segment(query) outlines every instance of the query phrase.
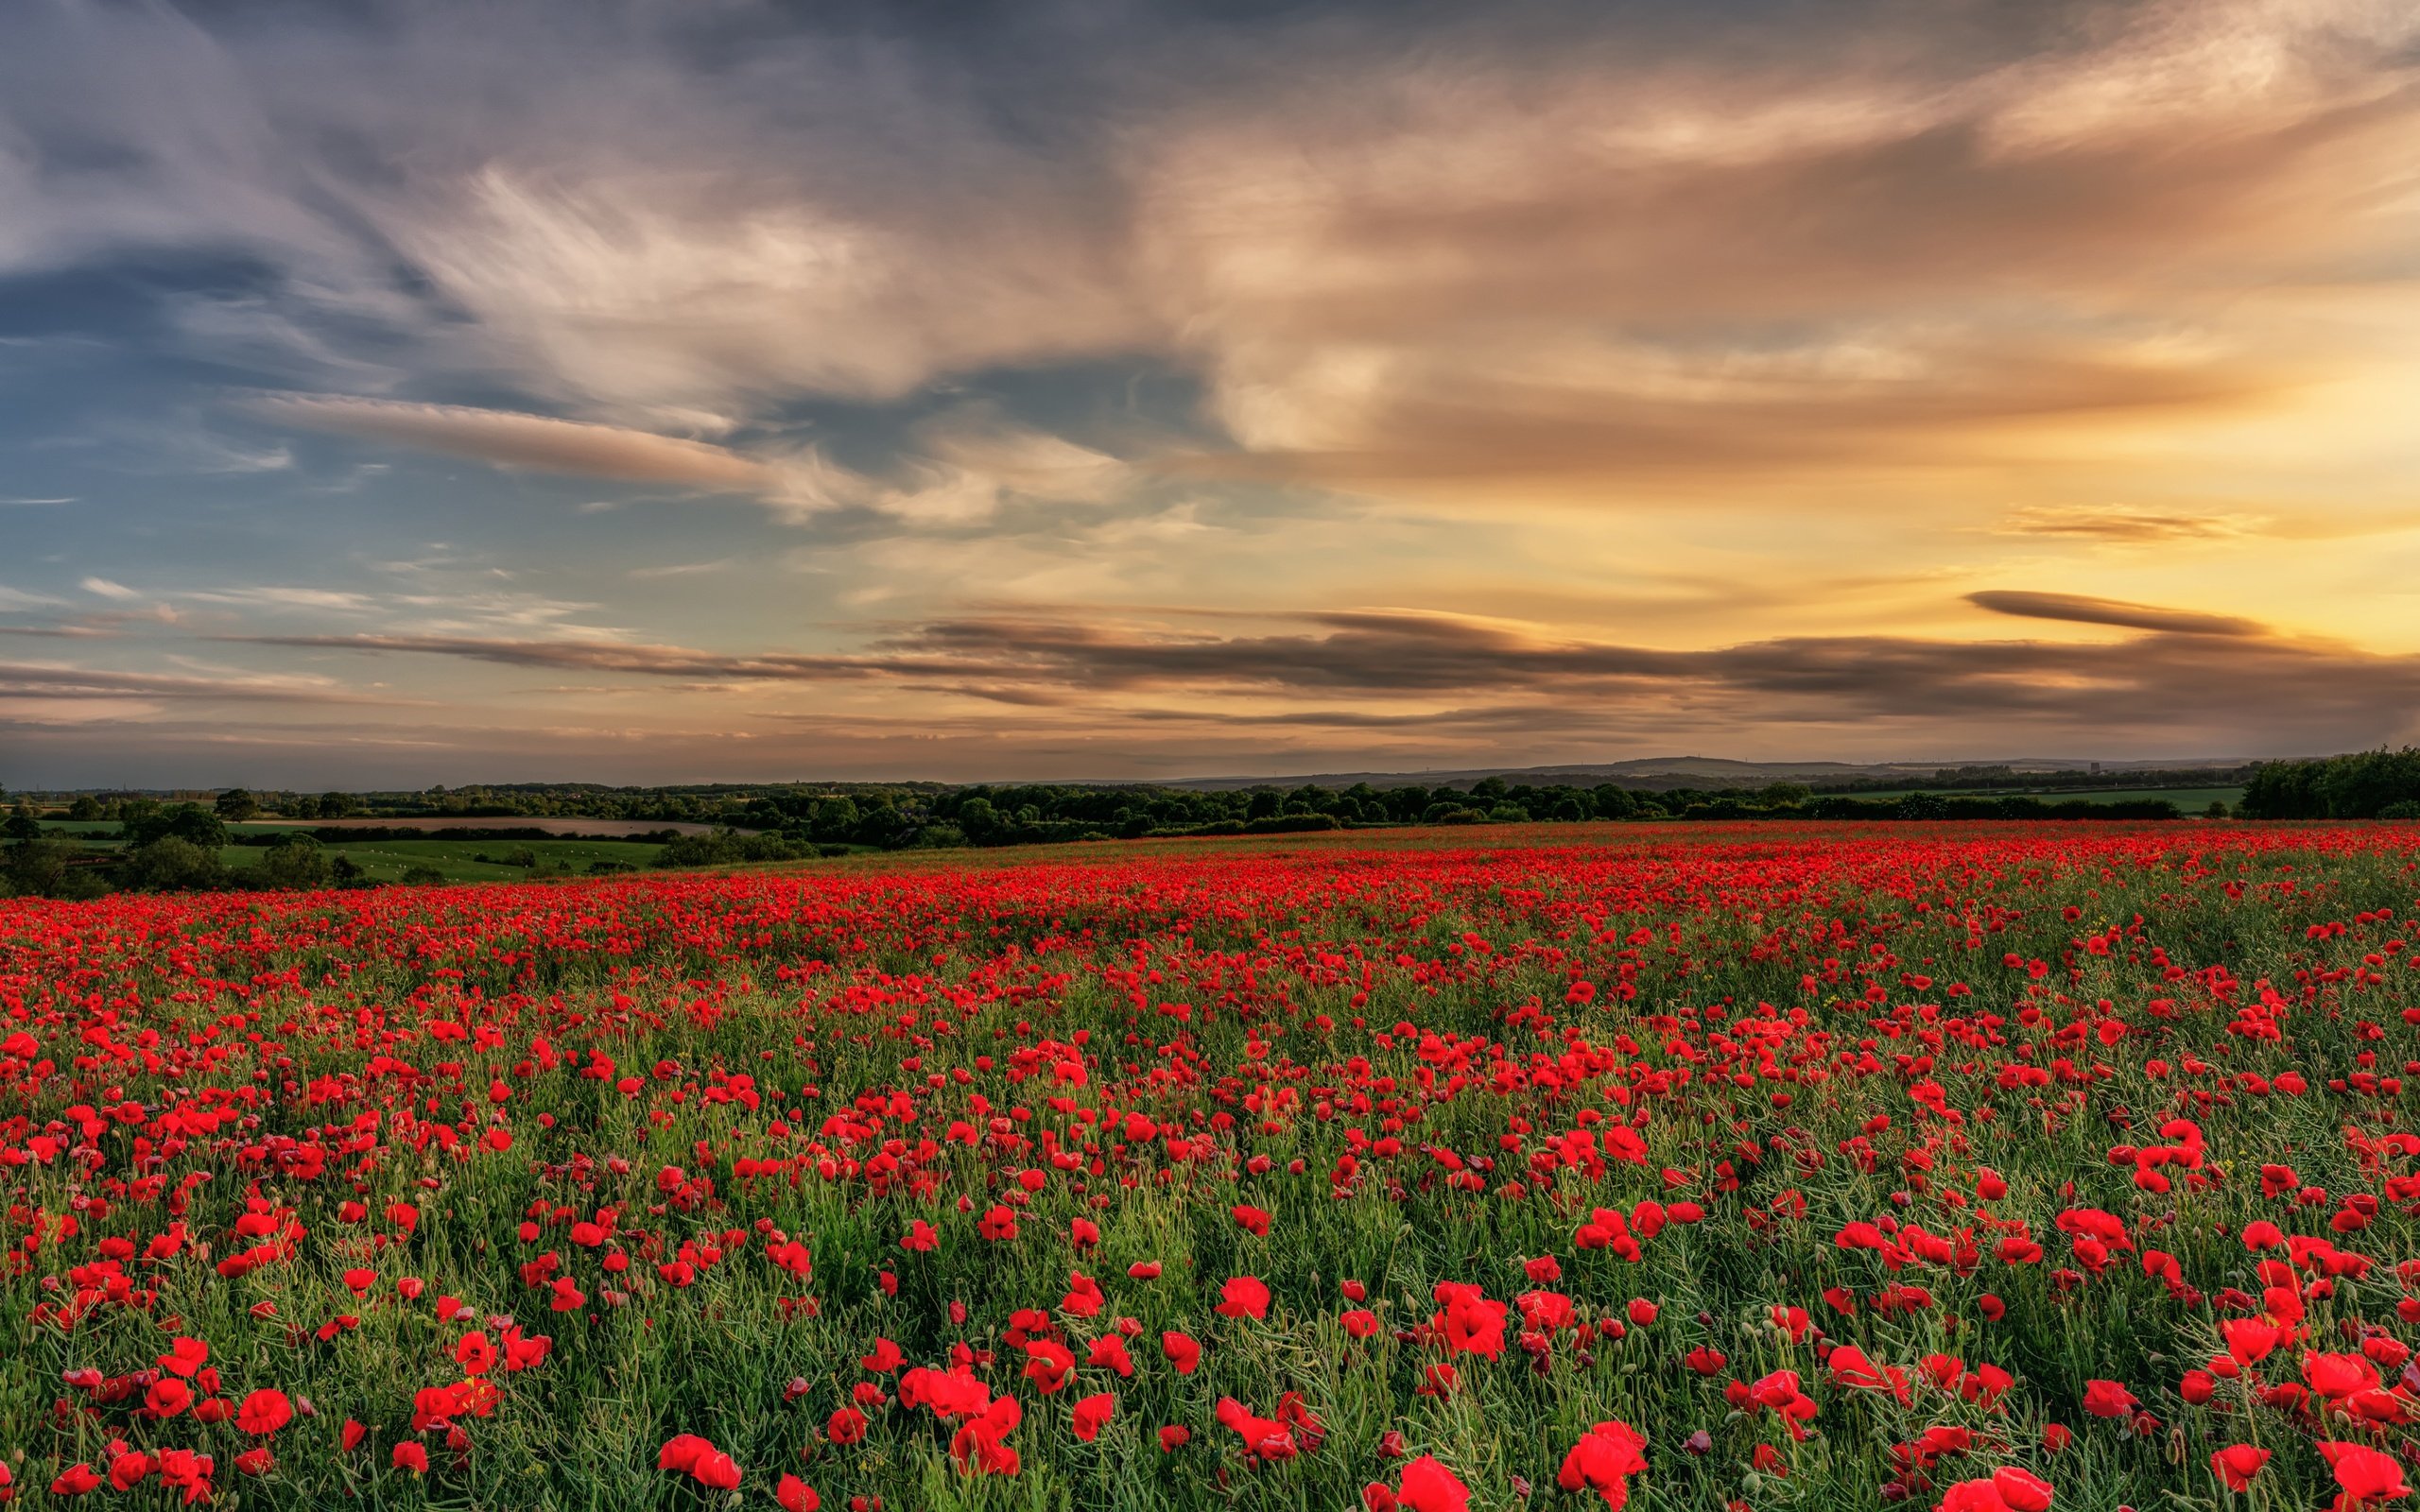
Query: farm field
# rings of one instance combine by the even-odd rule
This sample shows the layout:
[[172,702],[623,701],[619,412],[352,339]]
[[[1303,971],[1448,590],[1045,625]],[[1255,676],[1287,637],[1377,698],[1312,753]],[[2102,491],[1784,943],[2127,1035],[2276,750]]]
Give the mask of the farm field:
[[[450,883],[521,880],[528,875],[528,868],[502,863],[502,856],[527,850],[548,871],[585,871],[599,860],[634,868],[647,867],[663,850],[653,843],[578,839],[449,841],[443,840],[389,840],[371,833],[327,844],[329,853],[349,856],[371,881],[398,881],[408,868],[424,867],[442,872]],[[257,859],[261,852],[257,848],[227,847],[220,851],[222,862],[232,869]]]
[[2165,799],[2174,804],[2181,814],[2190,816],[2204,812],[2212,801],[2223,801],[2231,812],[2241,802],[2245,789],[2239,785],[2197,788],[2061,789],[2057,788],[1967,790],[1945,788],[1908,789],[1849,795],[1861,799],[1880,801],[1899,798],[1920,791],[1948,796],[1997,797],[2022,795],[2034,797],[2048,804],[2081,799],[2097,804]]
[[750,872],[305,894],[117,895],[93,903],[0,901],[0,1454],[16,1504],[469,1507],[1670,1509],[2099,1512],[2402,1504],[2420,1462],[2420,1138],[2403,1106],[2420,1061],[2420,826],[1776,824],[1533,826],[865,856]]
[[[329,854],[349,856],[372,882],[397,882],[412,867],[439,870],[447,882],[465,883],[524,880],[530,868],[502,863],[501,857],[526,850],[549,872],[585,872],[599,861],[644,868],[661,853],[662,847],[653,843],[585,838],[454,840],[385,838],[376,828],[365,828],[357,834],[324,843]],[[46,833],[99,845],[117,845],[118,826],[95,823],[45,825]],[[264,851],[257,846],[230,845],[217,850],[221,865],[233,871],[256,864]],[[229,826],[235,834],[275,834],[284,827],[252,823]],[[614,834],[629,833],[628,828],[616,828]]]

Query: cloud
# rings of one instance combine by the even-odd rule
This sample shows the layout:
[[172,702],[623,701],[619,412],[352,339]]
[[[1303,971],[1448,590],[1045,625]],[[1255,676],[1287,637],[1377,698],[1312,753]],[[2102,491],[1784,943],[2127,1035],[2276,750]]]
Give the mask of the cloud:
[[159,699],[276,703],[391,704],[398,700],[351,694],[334,680],[302,677],[237,674],[221,677],[195,677],[91,669],[45,662],[0,662],[0,697],[69,701],[155,700]]
[[0,626],[0,635],[47,639],[107,639],[112,632],[103,628],[81,625],[53,625],[49,626]]
[[2007,615],[2189,635],[2233,637],[2266,635],[2266,627],[2251,620],[2066,593],[2024,591],[1984,591],[1966,595],[1969,602],[1990,611]]
[[252,400],[251,406],[267,416],[308,427],[510,468],[743,493],[763,493],[779,487],[777,472],[768,465],[708,443],[618,427],[508,411],[330,395],[268,395]]
[[1213,404],[1259,472],[1359,488],[1676,476],[1759,481],[1777,465],[1850,474],[1954,460],[2039,463],[2118,422],[2153,431],[2278,401],[2345,354],[2308,328],[2239,346],[2244,321],[2216,291],[2330,282],[2347,261],[2397,255],[2412,222],[2392,207],[2420,138],[2410,43],[2420,24],[2360,1],[2075,7],[2070,27],[1978,57],[1954,55],[1920,27],[1892,48],[1819,47],[1820,63],[1721,39],[1618,60],[1583,46],[1557,64],[1489,53],[1382,55],[1299,80],[1281,73],[1254,112],[1192,101],[1147,173],[1141,239],[1153,285],[1209,375]]
[[[249,644],[315,649],[338,649],[446,656],[504,665],[587,673],[617,673],[710,681],[762,680],[824,681],[871,675],[878,668],[848,658],[802,656],[786,653],[732,656],[675,646],[585,640],[526,640],[448,635],[224,636],[225,640]],[[906,663],[894,663],[880,670],[914,670]]]
[[[737,14],[700,19],[686,8],[381,6],[376,26],[62,7],[39,15],[7,92],[23,140],[90,150],[0,160],[15,205],[0,267],[32,268],[157,246],[243,252],[273,270],[270,286],[219,301],[192,334],[231,357],[261,346],[306,355],[312,369],[499,375],[593,423],[713,435],[811,395],[887,402],[986,369],[1147,355],[1201,374],[1221,422],[1314,481],[1399,481],[1539,454],[1566,472],[1692,449],[1730,422],[1760,455],[1860,465],[1813,447],[1831,410],[1753,371],[1762,361],[1898,369],[1841,407],[1889,430],[1951,421],[2061,425],[2048,395],[2074,383],[2079,413],[2235,403],[2290,379],[2295,351],[2247,363],[2219,338],[2230,292],[2327,278],[2395,246],[2420,112],[2409,48],[2420,23],[2374,0],[2158,0],[2045,7],[2031,26],[1947,14],[1862,46],[1814,46],[1791,17],[1649,26],[1548,5],[1377,31],[1317,13],[1219,26],[1184,12],[1021,17],[1025,48],[970,68],[1000,38],[985,31],[746,26],[745,66],[701,67]],[[476,455],[746,490],[735,463],[652,447],[388,416]]]
[[81,579],[79,586],[85,591],[95,595],[121,601],[137,599],[143,596],[139,592],[113,581],[96,576],[88,576]]
[[[865,683],[1054,710],[1075,724],[1113,729],[1131,718],[1216,726],[1388,730],[1458,740],[1482,728],[1576,736],[1624,730],[1709,733],[1773,724],[1826,729],[1869,743],[1885,734],[1970,747],[1979,720],[1999,738],[2143,739],[2227,749],[2272,749],[2283,730],[2315,746],[2370,742],[2402,729],[2420,688],[2420,661],[2265,636],[2242,621],[2053,595],[2013,595],[2025,611],[2146,631],[2119,642],[1953,641],[1867,635],[1785,638],[1701,650],[1674,650],[1561,637],[1495,622],[1399,611],[1340,610],[1286,616],[1267,633],[1174,633],[1117,623],[998,613],[900,626],[852,654],[716,653],[676,646],[447,637],[252,637],[257,644],[450,657],[509,665],[682,680],[692,684]],[[1278,701],[1307,695],[1353,700],[1299,715]],[[1181,708],[1148,700],[1171,693],[1186,696]]]
[[1108,505],[1138,486],[1137,470],[1104,453],[977,409],[963,409],[915,428],[915,447],[887,477],[870,477],[836,463],[810,446],[769,456],[750,455],[717,444],[623,427],[509,411],[336,395],[270,394],[251,399],[250,407],[273,420],[503,467],[750,495],[793,522],[852,507],[914,524],[946,525],[989,520],[1010,500],[1087,505]]
[[960,410],[917,428],[920,455],[903,466],[900,476],[879,491],[873,503],[885,513],[921,524],[945,525],[990,520],[1011,500],[1101,506],[1115,502],[1138,485],[1138,470],[1105,453],[977,410]]
[[2039,536],[2129,543],[2224,540],[2255,532],[2264,522],[2232,514],[2207,514],[2083,506],[2034,506],[2013,510],[1994,527],[1996,533],[2021,536]]

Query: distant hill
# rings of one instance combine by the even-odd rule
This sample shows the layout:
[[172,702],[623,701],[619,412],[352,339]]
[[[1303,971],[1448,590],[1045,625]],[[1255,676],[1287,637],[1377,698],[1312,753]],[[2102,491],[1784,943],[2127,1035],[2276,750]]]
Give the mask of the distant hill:
[[2238,768],[2254,760],[2246,757],[2192,757],[2137,761],[2095,761],[2081,758],[2030,757],[1985,761],[1913,761],[1863,764],[1833,762],[1748,762],[1693,754],[1603,763],[1525,767],[1491,766],[1404,772],[1365,771],[1279,776],[1228,776],[1171,780],[1159,785],[1203,791],[1230,791],[1261,786],[1344,788],[1366,782],[1371,788],[1467,786],[1492,777],[1537,786],[1561,785],[1590,786],[1609,782],[1648,792],[1687,788],[1760,787],[1778,782],[1799,782],[1810,785],[1876,780],[1943,781],[1950,774],[1996,769],[2018,774],[2122,773]]

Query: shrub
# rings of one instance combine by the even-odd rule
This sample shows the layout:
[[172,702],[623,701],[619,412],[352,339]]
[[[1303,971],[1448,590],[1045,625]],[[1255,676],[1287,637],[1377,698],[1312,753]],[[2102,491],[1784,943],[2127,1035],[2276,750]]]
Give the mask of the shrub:
[[206,850],[182,837],[170,834],[130,850],[116,870],[119,882],[127,887],[149,891],[191,890],[222,885],[228,876],[216,850]]

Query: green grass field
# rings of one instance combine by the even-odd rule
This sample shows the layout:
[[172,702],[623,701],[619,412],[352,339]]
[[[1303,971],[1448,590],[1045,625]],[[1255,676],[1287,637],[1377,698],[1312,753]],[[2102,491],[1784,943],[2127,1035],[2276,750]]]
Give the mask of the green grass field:
[[[416,866],[433,868],[450,883],[526,880],[532,871],[501,861],[507,854],[527,850],[540,861],[540,873],[587,873],[596,861],[618,862],[646,868],[663,849],[656,844],[597,839],[501,840],[390,839],[370,831],[325,846],[331,854],[348,856],[372,881],[399,881],[406,869]],[[117,825],[105,823],[46,825],[48,833],[95,845],[117,845]],[[219,850],[220,862],[232,871],[254,867],[265,851],[259,846],[233,845]],[[286,833],[277,826],[236,825],[229,827],[237,835]]]
[[[653,844],[581,839],[457,841],[447,840],[391,840],[370,834],[329,845],[330,853],[347,856],[373,881],[398,881],[406,869],[418,865],[441,870],[449,882],[518,881],[531,874],[526,868],[502,864],[506,854],[526,850],[536,856],[544,872],[588,872],[595,861],[612,861],[645,868],[663,849]],[[251,865],[262,852],[257,846],[222,849],[221,859],[231,868]]]

